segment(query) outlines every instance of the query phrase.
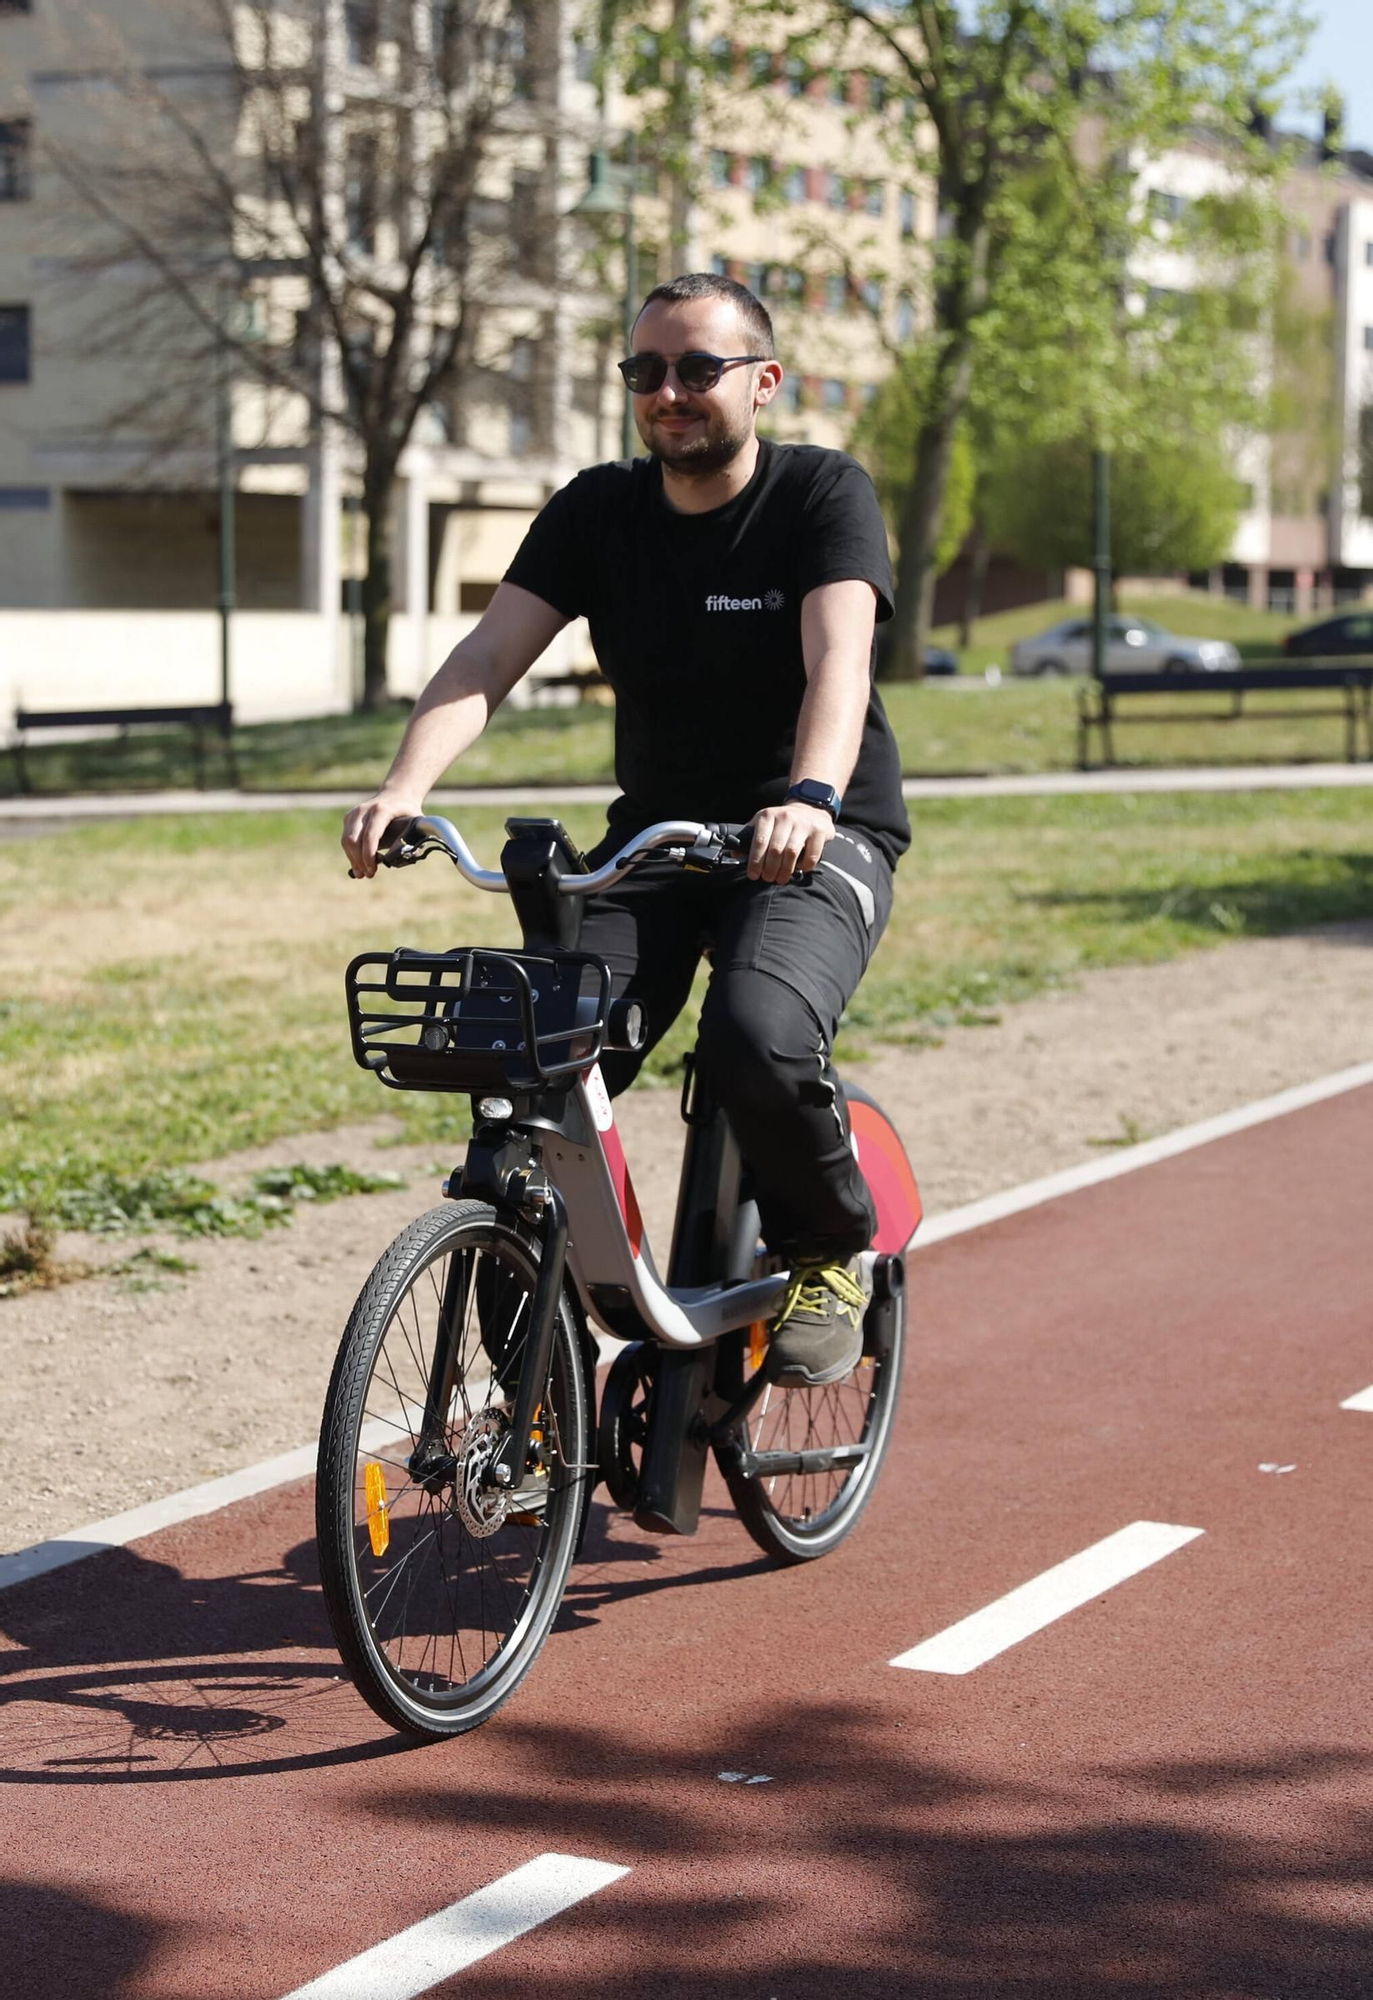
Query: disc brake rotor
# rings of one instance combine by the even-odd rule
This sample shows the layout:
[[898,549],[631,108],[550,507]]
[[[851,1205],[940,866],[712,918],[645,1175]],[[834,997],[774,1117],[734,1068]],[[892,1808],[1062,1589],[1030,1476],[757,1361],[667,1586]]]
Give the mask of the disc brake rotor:
[[492,1536],[505,1522],[511,1499],[509,1490],[484,1484],[487,1472],[508,1430],[508,1419],[503,1411],[487,1408],[476,1413],[467,1424],[458,1445],[458,1461],[452,1505],[462,1523],[474,1538],[483,1539]]

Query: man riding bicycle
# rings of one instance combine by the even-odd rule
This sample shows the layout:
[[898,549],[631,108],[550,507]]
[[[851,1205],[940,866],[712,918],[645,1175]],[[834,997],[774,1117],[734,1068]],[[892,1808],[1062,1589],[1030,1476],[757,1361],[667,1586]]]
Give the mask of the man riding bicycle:
[[[875,1214],[850,1144],[846,1107],[830,1059],[835,1031],[890,915],[893,864],[910,842],[896,746],[872,681],[875,621],[892,616],[893,590],[884,524],[868,475],[843,453],[759,439],[755,424],[783,382],[768,312],[748,290],[724,277],[695,273],[651,291],[635,323],[632,355],[620,364],[648,457],[593,467],[575,477],[538,515],[477,628],[462,640],[419,697],[384,786],[347,814],[342,842],[356,874],[370,878],[387,824],[422,812],[427,791],[478,736],[495,709],[569,620],[586,615],[599,667],[616,694],[615,769],[621,792],[591,866],[610,858],[628,835],[665,818],[752,823],[746,875],[701,877],[655,861],[588,902],[580,947],[608,962],[615,991],[643,1002],[651,1048],[684,1007],[703,950],[713,962],[696,1051],[703,1080],[724,1108],[747,1165],[768,1248],[792,1265],[792,1283],[771,1335],[768,1370],[782,1386],[818,1386],[846,1375],[860,1360],[866,1292],[859,1255],[873,1239]],[[631,1083],[645,1054],[607,1053],[602,1066],[612,1095]]]

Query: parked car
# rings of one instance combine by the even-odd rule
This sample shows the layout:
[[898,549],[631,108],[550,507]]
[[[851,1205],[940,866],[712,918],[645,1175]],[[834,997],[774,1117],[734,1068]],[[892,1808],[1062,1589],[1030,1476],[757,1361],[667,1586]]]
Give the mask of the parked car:
[[[959,670],[957,655],[946,648],[927,644],[925,651],[925,672],[928,677],[956,676]],[[878,626],[876,632],[878,673],[881,677],[884,656],[891,643],[892,623],[888,621]]]
[[1318,658],[1345,655],[1373,655],[1373,610],[1360,610],[1329,619],[1287,635],[1282,642],[1282,650],[1286,655]]
[[[1107,621],[1106,671],[1136,672],[1233,671],[1242,664],[1236,647],[1228,641],[1196,638],[1171,633],[1147,619],[1112,614]],[[1019,641],[1010,648],[1011,671],[1018,675],[1056,675],[1091,672],[1093,648],[1093,621],[1089,616],[1066,619],[1035,638]]]

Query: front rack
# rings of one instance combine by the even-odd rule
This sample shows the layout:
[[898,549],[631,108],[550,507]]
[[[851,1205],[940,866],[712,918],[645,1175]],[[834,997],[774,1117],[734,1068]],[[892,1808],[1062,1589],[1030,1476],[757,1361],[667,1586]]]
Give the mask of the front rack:
[[354,1060],[391,1088],[450,1092],[531,1091],[570,1079],[598,1059],[604,1040],[611,990],[610,971],[602,959],[572,950],[546,954],[462,947],[436,954],[401,948],[388,954],[364,953],[352,960],[345,977]]

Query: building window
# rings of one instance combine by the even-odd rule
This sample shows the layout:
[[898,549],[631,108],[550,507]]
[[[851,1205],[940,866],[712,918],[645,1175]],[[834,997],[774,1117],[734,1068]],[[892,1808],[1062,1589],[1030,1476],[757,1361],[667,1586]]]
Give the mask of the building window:
[[715,254],[711,260],[711,270],[714,275],[727,278],[730,274],[729,268],[730,260],[722,254]]
[[0,305],[0,382],[27,382],[30,378],[30,312],[27,305]]
[[863,407],[867,408],[875,402],[880,392],[880,384],[869,382],[861,385],[859,392],[860,400]]
[[756,85],[765,84],[771,81],[773,74],[773,56],[770,50],[754,48],[747,52],[747,69],[750,82]]
[[513,457],[521,457],[527,454],[531,448],[532,434],[532,426],[529,416],[521,411],[511,411],[509,425],[510,451]]
[[742,281],[747,289],[757,298],[761,300],[766,294],[769,283],[769,266],[762,262],[750,262],[745,265]]
[[792,266],[778,269],[775,282],[783,297],[790,302],[800,303],[804,300],[806,288],[805,273],[801,268]]
[[771,180],[771,163],[766,157],[754,156],[748,160],[745,171],[745,184],[751,193],[756,195],[764,192]]
[[823,388],[823,404],[825,409],[832,412],[841,411],[847,408],[847,386],[843,381],[831,378],[824,381]]
[[1191,205],[1185,197],[1160,189],[1150,189],[1147,198],[1147,211],[1151,219],[1171,225],[1181,220]]
[[868,108],[874,112],[881,112],[886,106],[888,94],[886,78],[880,73],[872,72],[868,74],[867,84]]
[[847,281],[844,273],[832,273],[827,275],[825,282],[825,311],[837,314],[845,312],[848,302]]
[[378,36],[378,18],[377,0],[345,0],[344,17],[347,57],[348,62],[355,66],[370,66],[375,62]]
[[809,67],[803,58],[794,54],[785,59],[784,74],[787,94],[794,99],[804,95],[810,78]]
[[844,176],[831,170],[827,179],[827,203],[833,209],[846,209],[848,205],[848,184]]
[[845,105],[848,100],[848,79],[845,73],[837,69],[830,72],[827,81],[826,95],[829,102],[835,105]]
[[708,44],[707,55],[709,67],[718,76],[729,76],[733,69],[733,47],[728,37],[718,35]]
[[807,198],[807,186],[806,171],[804,167],[793,167],[787,171],[783,185],[783,191],[786,202],[793,205],[803,203]]
[[864,306],[875,315],[881,312],[882,305],[882,281],[875,277],[870,277],[861,284],[861,296]]
[[377,209],[377,140],[369,135],[356,135],[347,142],[344,195],[346,241],[348,249],[356,254],[369,255],[374,252]]
[[899,229],[902,240],[910,240],[916,235],[916,199],[914,191],[907,189],[902,189],[899,196]]
[[29,171],[30,144],[30,127],[27,120],[0,121],[0,201],[16,201],[28,198],[31,191]]
[[799,375],[789,374],[784,376],[781,388],[781,401],[784,409],[793,414],[799,413],[802,406],[802,380]]
[[730,183],[730,155],[722,150],[716,149],[711,151],[709,158],[710,185],[716,189],[727,187]]
[[898,342],[910,341],[915,329],[915,309],[913,299],[909,293],[902,293],[897,300],[895,319],[895,332]]
[[869,181],[865,184],[864,199],[865,212],[870,216],[881,217],[884,206],[884,189],[881,181]]

